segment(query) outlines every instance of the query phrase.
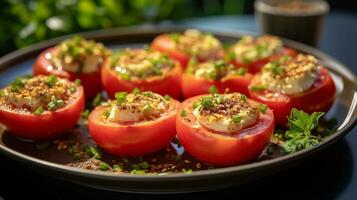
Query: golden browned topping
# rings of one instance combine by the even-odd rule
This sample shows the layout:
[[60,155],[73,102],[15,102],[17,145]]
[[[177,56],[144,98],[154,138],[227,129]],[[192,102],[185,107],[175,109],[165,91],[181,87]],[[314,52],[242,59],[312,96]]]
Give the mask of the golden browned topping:
[[112,68],[119,73],[120,77],[125,80],[129,80],[133,77],[140,78],[145,78],[155,76],[162,76],[168,73],[175,65],[173,61],[164,53],[150,49],[125,49],[124,51],[120,51],[114,54],[112,58]]
[[282,41],[277,37],[268,35],[264,35],[256,38],[254,38],[251,36],[245,36],[234,45],[232,51],[233,56],[232,57],[238,61],[244,63],[250,63],[258,60],[272,55],[278,52],[282,47]]
[[111,53],[102,43],[97,43],[92,40],[86,40],[80,36],[76,36],[71,38],[64,41],[57,46],[51,54],[47,54],[46,58],[50,60],[56,69],[63,69],[67,71],[73,72],[84,73],[91,73],[97,71],[99,67],[103,62]]
[[41,76],[43,75],[30,78],[18,78],[10,85],[1,90],[0,101],[3,106],[21,111],[30,112],[36,114],[42,114],[45,110],[54,111],[65,106],[68,102],[70,100],[74,98],[74,93],[76,92],[76,88],[75,84],[68,81],[64,79],[57,78],[56,76]]
[[112,122],[135,122],[152,120],[160,117],[166,113],[172,111],[175,107],[175,103],[167,96],[164,97],[158,94],[150,92],[142,92],[136,88],[132,93],[120,92],[116,93],[116,101],[111,101],[109,104],[109,108],[103,117],[107,119]]
[[210,80],[220,80],[221,78],[233,75],[238,75],[242,76],[245,75],[246,71],[244,68],[237,68],[232,64],[225,63],[223,60],[214,61],[210,61],[199,63],[196,60],[192,59],[189,63],[186,69],[186,73],[194,74],[197,77],[204,78]]
[[172,40],[173,40],[175,44],[175,48],[180,49],[178,50],[183,51],[191,55],[203,57],[208,57],[213,54],[218,50],[222,50],[222,46],[219,40],[212,35],[207,33],[203,33],[197,30],[193,29],[189,29],[184,32],[185,33],[180,34],[176,33],[172,33],[170,36]]

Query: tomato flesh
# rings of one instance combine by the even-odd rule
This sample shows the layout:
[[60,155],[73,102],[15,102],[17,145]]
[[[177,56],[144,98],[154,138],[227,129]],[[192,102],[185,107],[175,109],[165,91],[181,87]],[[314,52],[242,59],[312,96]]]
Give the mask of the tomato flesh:
[[[198,123],[196,118],[192,113],[192,107],[194,103],[199,100],[202,96],[198,96],[185,100],[182,104],[180,111],[184,110],[188,113],[186,117],[178,116],[176,122],[176,129],[180,142],[188,153],[200,161],[219,166],[227,166],[245,163],[257,158],[268,144],[269,144],[270,138],[274,131],[274,117],[271,110],[267,109],[265,113],[261,113],[259,118],[257,124],[247,128],[237,133],[231,135],[210,131]],[[256,104],[256,102],[249,100],[251,103]]]

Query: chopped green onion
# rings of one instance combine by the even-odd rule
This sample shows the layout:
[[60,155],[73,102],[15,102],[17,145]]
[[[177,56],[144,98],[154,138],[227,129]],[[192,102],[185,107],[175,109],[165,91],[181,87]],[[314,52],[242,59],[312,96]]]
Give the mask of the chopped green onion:
[[99,165],[99,169],[102,171],[106,171],[109,170],[110,166],[106,163],[105,162],[101,162]]
[[92,107],[95,107],[101,104],[102,98],[101,93],[98,93],[95,97],[92,102]]
[[243,94],[242,93],[240,97],[243,102],[246,102],[247,100],[247,96]]
[[123,72],[119,73],[121,78],[124,80],[130,80],[131,78],[131,74],[127,72]]
[[146,112],[150,111],[152,108],[153,107],[149,104],[147,104],[143,107],[143,111]]
[[202,97],[201,100],[201,105],[205,108],[210,108],[214,106],[213,102],[213,98],[211,97]]
[[244,68],[239,68],[238,70],[237,68],[236,74],[242,76],[246,74],[246,69]]
[[42,115],[44,111],[44,110],[40,105],[33,113],[33,114],[38,115]]
[[132,92],[134,94],[141,94],[141,93],[140,89],[136,88],[134,88]]
[[48,86],[52,87],[56,84],[57,80],[57,77],[55,75],[51,75],[47,77],[46,82]]
[[123,170],[121,166],[116,164],[114,166],[113,164],[113,168],[112,166],[114,172],[122,171]]
[[181,118],[182,117],[186,117],[187,115],[187,111],[186,110],[182,110],[180,113]]
[[106,119],[107,118],[110,116],[110,111],[109,110],[105,110],[103,113],[103,115]]
[[135,169],[133,170],[129,173],[134,174],[138,174],[142,175],[146,174],[145,170],[137,170]]
[[267,105],[260,103],[258,107],[259,111],[263,113],[265,113],[267,111],[268,107]]
[[189,170],[183,169],[182,168],[182,172],[186,174],[188,174],[192,173],[192,169],[187,169]]
[[262,91],[266,89],[267,89],[265,85],[253,85],[253,87],[252,85],[250,89],[253,91]]
[[237,115],[236,115],[232,117],[232,121],[235,123],[240,123],[242,119],[241,116]]
[[71,87],[70,85],[69,90],[71,93],[75,93],[76,91],[76,87],[72,86]]
[[81,80],[80,79],[76,79],[74,82],[76,86],[82,85],[81,84]]
[[117,92],[116,94],[115,92],[115,96],[117,103],[117,104],[121,105],[122,103],[126,102],[127,92]]
[[150,98],[154,97],[153,96],[153,93],[150,91],[148,91],[144,93],[144,95]]
[[167,95],[164,95],[164,99],[167,101],[170,101],[171,100],[171,96]]
[[217,94],[218,92],[218,90],[216,86],[213,85],[209,87],[209,93],[213,95],[213,94]]

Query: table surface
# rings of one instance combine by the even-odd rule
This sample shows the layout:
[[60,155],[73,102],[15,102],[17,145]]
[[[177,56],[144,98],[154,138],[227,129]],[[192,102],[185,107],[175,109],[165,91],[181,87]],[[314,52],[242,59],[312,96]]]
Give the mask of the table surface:
[[[46,177],[19,164],[12,160],[0,155],[0,200],[5,199],[13,199],[25,195],[29,198],[58,199],[67,199],[74,196],[92,199],[136,199],[140,198],[151,199],[186,199],[221,198],[234,196],[242,198],[253,198],[302,199],[310,198],[329,199],[357,199],[357,128],[355,127],[344,139],[333,145],[325,151],[299,165],[272,176],[267,177],[254,182],[243,185],[212,191],[188,194],[169,195],[149,195],[117,193],[96,190]],[[327,18],[321,40],[320,49],[334,57],[349,67],[356,75],[357,71],[357,62],[355,61],[357,41],[355,37],[357,34],[357,14],[353,13],[334,12]],[[257,32],[257,26],[252,15],[245,15],[243,16],[220,16],[200,18],[185,20],[177,23],[194,27],[205,28],[213,28],[230,30],[237,29]]]

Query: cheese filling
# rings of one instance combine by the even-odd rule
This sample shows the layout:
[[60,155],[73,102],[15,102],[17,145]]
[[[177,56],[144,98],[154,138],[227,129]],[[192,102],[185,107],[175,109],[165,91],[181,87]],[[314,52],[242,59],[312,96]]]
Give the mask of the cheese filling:
[[79,36],[77,36],[66,40],[61,43],[54,49],[52,53],[45,54],[46,59],[50,60],[53,65],[54,69],[63,69],[63,70],[75,73],[92,73],[98,71],[99,67],[110,54],[110,51],[104,47],[104,45],[91,40],[86,40]]
[[219,80],[225,77],[229,76],[238,75],[242,76],[245,75],[246,71],[244,68],[236,68],[234,65],[226,63],[225,62],[221,60],[215,61],[209,61],[201,63],[196,62],[198,61],[191,60],[188,65],[186,72],[193,74],[198,78],[203,78],[209,80]]
[[163,76],[169,72],[176,64],[164,53],[150,49],[124,49],[126,50],[120,51],[113,55],[112,60],[112,69],[116,71],[120,76],[123,80],[129,80],[133,77],[144,79],[149,77],[158,76]]
[[220,41],[212,35],[207,33],[203,33],[195,29],[189,29],[182,33],[183,34],[174,33],[170,35],[172,40],[174,41],[175,48],[179,50],[187,53],[190,55],[197,56],[201,58],[213,58],[217,55],[217,51],[221,51],[223,49]]
[[162,116],[166,113],[174,109],[175,105],[173,101],[166,99],[160,95],[150,92],[145,92],[129,93],[121,92],[116,94],[116,102],[111,102],[109,107],[107,111],[107,116],[104,116],[108,121],[120,123],[137,122],[156,119]]
[[267,89],[276,92],[288,94],[294,94],[303,92],[307,90],[312,87],[318,77],[318,64],[317,60],[314,56],[308,55],[299,54],[298,56],[291,58],[283,58],[276,62],[272,62],[265,65],[262,70],[260,77],[261,84],[267,87]]
[[70,99],[75,98],[73,93],[77,90],[75,84],[63,79],[58,78],[54,76],[37,76],[32,78],[18,78],[9,86],[1,90],[1,95],[0,100],[1,104],[8,106],[13,109],[17,109],[30,112],[34,112],[36,109],[53,111],[63,107],[67,104]]
[[248,101],[246,96],[238,93],[233,93],[229,94],[215,94],[211,96],[206,96],[201,98],[199,103],[197,101],[198,106],[194,109],[194,115],[196,115],[198,122],[203,126],[211,130],[215,131],[229,134],[238,132],[244,129],[257,123],[259,116],[259,111],[257,107],[250,104]]
[[267,35],[263,35],[263,36],[255,38],[254,38],[250,36],[245,36],[241,39],[233,46],[232,51],[235,58],[234,59],[239,62],[242,63],[251,63],[260,59],[262,59],[272,55],[278,52],[283,46],[282,42],[278,37]]

